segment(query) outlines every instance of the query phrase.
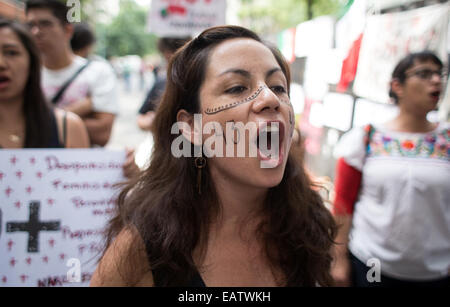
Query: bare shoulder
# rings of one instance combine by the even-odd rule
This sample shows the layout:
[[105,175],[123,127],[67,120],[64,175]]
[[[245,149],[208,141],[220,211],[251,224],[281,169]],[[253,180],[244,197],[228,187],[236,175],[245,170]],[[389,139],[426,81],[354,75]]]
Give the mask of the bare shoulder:
[[83,122],[79,116],[72,112],[63,110],[64,109],[56,108],[54,109],[57,120],[62,122],[65,116],[68,123],[77,124],[79,124]]
[[98,265],[96,270],[91,280],[90,287],[111,287],[140,286],[149,287],[154,285],[153,279],[146,255],[145,246],[140,236],[135,229],[127,228],[120,232],[116,239],[111,244],[106,251]]
[[[63,144],[64,136],[64,128],[66,131],[66,137],[65,148],[89,148],[90,146],[88,133],[85,125],[83,121],[79,116],[74,113],[66,111],[56,108],[55,113],[57,119],[59,135]],[[64,121],[66,121],[65,125],[65,129],[64,127]]]

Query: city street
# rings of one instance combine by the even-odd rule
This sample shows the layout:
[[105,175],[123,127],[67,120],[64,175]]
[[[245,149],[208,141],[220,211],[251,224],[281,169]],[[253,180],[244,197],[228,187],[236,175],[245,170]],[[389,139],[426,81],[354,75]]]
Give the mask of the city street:
[[141,91],[139,88],[137,80],[134,80],[132,88],[130,92],[126,92],[124,83],[120,79],[118,88],[119,96],[118,100],[120,111],[115,120],[111,137],[109,142],[106,147],[107,149],[114,150],[121,150],[127,147],[136,149],[141,142],[145,139],[146,133],[140,130],[136,122],[138,111],[145,97],[146,90],[151,84],[147,84],[146,89]]

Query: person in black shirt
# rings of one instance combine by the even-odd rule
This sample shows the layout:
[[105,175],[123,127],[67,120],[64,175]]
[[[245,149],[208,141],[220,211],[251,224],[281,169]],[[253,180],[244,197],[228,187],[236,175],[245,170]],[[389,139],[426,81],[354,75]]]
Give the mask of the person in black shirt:
[[[263,42],[257,34],[245,28],[234,26],[208,28],[174,54],[168,66],[166,88],[157,111],[153,127],[154,145],[149,165],[136,180],[129,183],[119,195],[115,212],[105,232],[104,253],[91,280],[91,286],[225,287],[326,286],[334,284],[330,272],[332,257],[331,251],[337,227],[331,215],[307,174],[296,146],[291,146],[295,125],[293,106],[290,101],[290,70],[287,62],[276,48]],[[279,154],[264,155],[264,139],[268,138],[279,140],[270,146],[279,149]],[[245,155],[238,157],[234,155],[242,145]],[[205,129],[199,128],[195,120],[200,116]],[[212,154],[211,144],[222,149]],[[181,152],[180,140],[187,154]],[[256,151],[254,157],[250,152],[253,147]]]
[[[156,67],[154,71],[155,77],[155,82],[145,99],[139,111],[139,114],[137,122],[140,128],[145,131],[151,131],[151,128],[157,107],[164,91],[166,82],[166,68]],[[159,39],[158,44],[158,49],[165,60],[168,63],[172,55],[187,42],[191,39],[190,37],[180,38],[174,38],[164,37]]]

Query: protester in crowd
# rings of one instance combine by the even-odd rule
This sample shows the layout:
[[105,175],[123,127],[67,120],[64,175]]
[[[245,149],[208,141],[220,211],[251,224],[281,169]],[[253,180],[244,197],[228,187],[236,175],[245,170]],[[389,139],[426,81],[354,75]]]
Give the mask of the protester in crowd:
[[339,157],[336,175],[334,213],[341,227],[337,239],[336,262],[333,268],[333,275],[338,285],[369,286],[448,286],[450,262],[450,188],[450,126],[445,123],[432,123],[427,118],[428,113],[436,109],[442,91],[443,75],[443,64],[434,53],[426,51],[410,54],[400,61],[393,72],[390,93],[400,111],[396,118],[382,125],[369,125],[364,128],[355,128],[342,137],[336,152]]
[[161,97],[164,91],[167,78],[167,72],[165,67],[174,53],[187,42],[192,38],[189,37],[181,38],[163,37],[158,40],[158,50],[166,62],[161,67],[155,68],[155,81],[144,102],[139,111],[138,121],[138,126],[145,131],[151,131],[151,126],[153,122],[157,107],[158,107]]
[[115,74],[107,72],[102,65],[87,60],[73,54],[70,44],[74,26],[67,21],[68,8],[64,1],[52,0],[29,0],[26,4],[26,18],[31,32],[37,44],[42,56],[43,68],[42,85],[47,98],[59,107],[77,114],[82,118],[88,130],[89,136],[92,144],[98,146],[105,146],[109,140],[115,115],[118,111],[116,88],[117,87]]
[[[164,59],[164,63],[160,66],[155,67],[153,71],[155,79],[153,85],[145,99],[143,104],[140,109],[137,121],[138,126],[144,131],[152,132],[152,126],[156,112],[158,106],[164,91],[167,78],[167,64],[174,53],[187,42],[192,38],[188,37],[182,38],[166,37],[158,39],[158,50]],[[139,166],[142,169],[148,166],[149,161],[153,147],[154,142],[152,133],[149,133],[143,142],[138,146],[136,154],[136,162]]]
[[86,129],[81,119],[75,114],[51,107],[45,98],[40,85],[41,76],[39,52],[27,30],[21,25],[17,23],[0,19],[0,148],[12,149],[17,148],[84,148],[89,147],[89,141]]
[[[332,215],[324,206],[320,197],[312,188],[297,155],[289,154],[294,126],[293,111],[289,96],[290,72],[286,61],[275,48],[266,46],[256,34],[244,28],[233,26],[209,28],[188,43],[173,56],[168,68],[167,87],[157,112],[154,126],[155,146],[150,166],[135,182],[124,189],[119,198],[118,210],[108,229],[107,248],[92,279],[91,286],[118,286],[133,285],[156,286],[324,286],[331,284],[330,266],[335,227]],[[258,156],[205,158],[206,139],[224,128],[225,122],[233,122],[258,126],[260,131],[248,131],[248,140],[244,141],[247,154],[251,145],[257,146]],[[203,156],[175,158],[176,150],[171,152],[172,144],[181,139],[188,143],[191,150],[205,146]],[[278,140],[279,156],[263,157],[259,141],[265,133]],[[215,132],[205,135],[194,129],[195,114],[201,114],[203,127],[208,124],[215,125]],[[218,135],[217,145],[228,143],[237,150],[233,132]],[[271,164],[272,168],[261,168],[263,161]],[[176,127],[181,127],[180,132],[172,134]]]
[[[86,23],[78,23],[73,26],[74,29],[71,42],[71,47],[74,54],[81,57],[92,61],[91,65],[95,65],[99,78],[105,77],[107,80],[116,78],[115,73],[111,65],[104,59],[92,53],[94,52],[96,40],[95,34],[91,27]],[[128,178],[135,176],[140,171],[135,162],[135,157],[134,150],[130,148],[126,148],[126,161],[123,167],[124,175]],[[84,108],[87,109],[86,114],[94,112],[91,99],[86,99]]]
[[94,57],[94,60],[99,59],[97,60],[102,60],[102,58],[95,56],[94,53],[95,45],[97,40],[96,39],[95,34],[91,27],[86,23],[80,22],[73,25],[73,34],[70,43],[72,50],[74,54],[83,58],[88,59]]

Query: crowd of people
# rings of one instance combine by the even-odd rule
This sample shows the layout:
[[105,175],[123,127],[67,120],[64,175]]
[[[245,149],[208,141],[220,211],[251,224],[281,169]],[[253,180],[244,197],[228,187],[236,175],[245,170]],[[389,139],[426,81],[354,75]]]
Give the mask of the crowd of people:
[[[220,286],[224,287],[309,286],[448,286],[450,273],[450,124],[429,122],[427,115],[437,107],[446,81],[444,64],[434,53],[427,51],[409,54],[399,62],[393,71],[389,94],[399,110],[398,116],[385,124],[353,128],[342,137],[336,149],[337,161],[335,185],[336,194],[332,210],[327,209],[304,165],[301,131],[296,126],[290,97],[291,69],[277,48],[263,41],[256,33],[236,25],[209,28],[194,38],[160,38],[158,48],[166,63],[155,71],[155,81],[136,117],[138,127],[152,134],[152,149],[147,152],[148,164],[136,166],[134,150],[128,150],[123,169],[129,181],[118,198],[116,213],[106,228],[105,249],[91,282],[91,286]],[[86,24],[73,25],[66,20],[68,7],[56,0],[29,0],[26,4],[26,26],[14,21],[0,20],[0,148],[82,148],[103,147],[108,143],[118,110],[117,78],[111,66],[93,54],[96,39],[93,30]],[[230,148],[237,153],[244,134],[233,129],[231,136],[225,128],[228,123],[256,124],[256,131],[249,130],[243,157],[213,157],[202,149],[209,138],[223,128],[215,148]],[[181,137],[197,155],[176,157],[173,153],[173,144]],[[280,151],[274,156],[266,156],[261,140],[262,135],[268,136]],[[370,261],[375,259],[381,267],[381,274],[376,282],[369,280]],[[199,133],[196,127],[197,115],[201,115],[201,126],[215,126],[209,134]],[[252,146],[256,146],[257,157],[250,156]],[[173,129],[178,123],[180,128],[174,135]]]

